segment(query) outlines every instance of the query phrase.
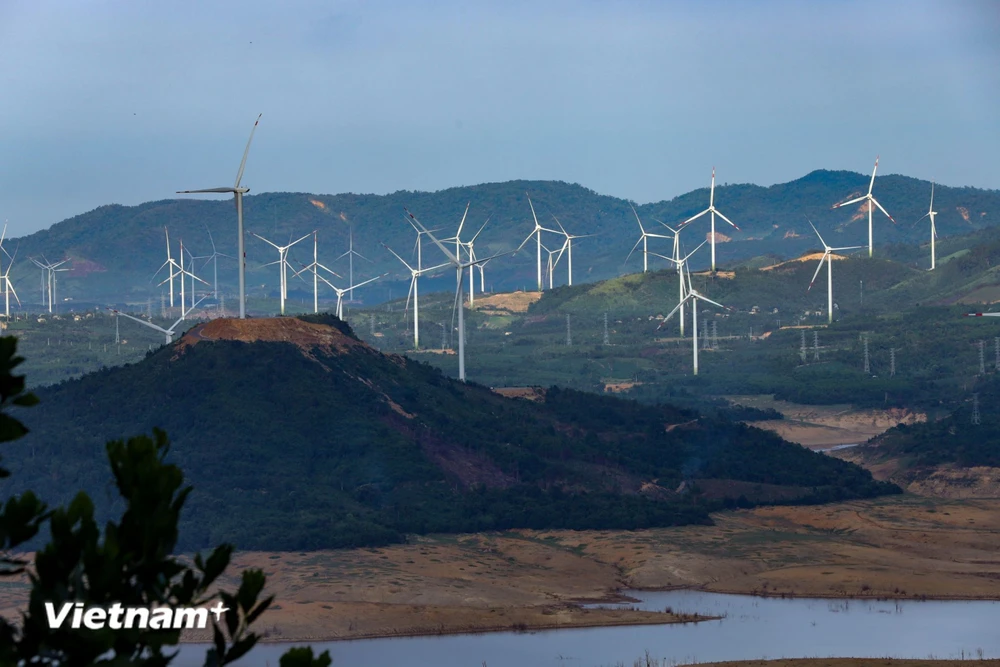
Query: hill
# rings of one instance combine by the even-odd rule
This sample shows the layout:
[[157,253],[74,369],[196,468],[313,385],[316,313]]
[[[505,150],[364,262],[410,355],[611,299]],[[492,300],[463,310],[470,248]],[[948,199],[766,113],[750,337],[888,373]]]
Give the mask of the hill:
[[896,487],[876,482],[861,468],[794,446],[767,432],[668,406],[654,406],[551,387],[539,402],[504,398],[485,387],[455,382],[428,365],[372,350],[336,318],[234,320],[219,319],[194,328],[175,344],[163,347],[138,363],[95,373],[37,391],[42,405],[22,414],[32,433],[4,451],[12,477],[0,483],[3,496],[29,487],[54,502],[65,502],[82,487],[107,511],[109,477],[102,453],[105,440],[162,427],[173,439],[172,459],[182,466],[195,488],[183,517],[184,550],[229,540],[244,549],[307,549],[382,544],[403,540],[406,533],[459,532],[513,528],[633,528],[709,522],[708,511],[725,506],[783,502],[816,502],[894,492]]
[[[409,252],[415,237],[401,214],[408,207],[428,226],[452,235],[468,202],[472,202],[466,229],[470,237],[488,217],[491,221],[476,244],[479,257],[515,248],[533,228],[526,193],[530,193],[541,224],[553,226],[552,215],[556,215],[572,234],[599,234],[599,239],[581,239],[576,246],[575,282],[593,281],[640,269],[642,258],[634,254],[627,266],[622,264],[640,232],[627,201],[571,184],[549,181],[512,181],[448,189],[432,193],[402,191],[383,196],[351,194],[265,193],[244,198],[250,294],[274,298],[279,278],[276,268],[258,268],[274,260],[272,247],[248,235],[252,231],[281,243],[319,230],[320,261],[342,274],[348,261],[335,259],[347,250],[349,229],[354,229],[355,249],[372,261],[354,260],[357,280],[387,272],[391,275],[357,296],[377,302],[405,292],[409,277],[404,268],[378,244],[385,242],[399,252]],[[58,223],[50,228],[14,241],[20,256],[70,257],[70,271],[58,275],[60,298],[143,302],[162,293],[150,276],[165,260],[163,227],[169,227],[175,256],[179,239],[198,256],[211,254],[207,229],[213,234],[219,252],[236,256],[235,222],[231,200],[170,199],[128,207],[110,204]],[[850,172],[818,170],[792,182],[769,186],[719,184],[715,203],[745,231],[724,230],[731,241],[718,244],[719,262],[729,263],[769,254],[792,258],[817,245],[806,219],[812,219],[833,246],[862,244],[867,238],[864,210],[830,210],[831,205],[867,188],[868,175]],[[876,184],[880,200],[901,224],[876,221],[877,257],[892,245],[926,243],[927,228],[910,224],[925,213],[931,184],[911,177],[880,175]],[[938,231],[943,238],[997,226],[1000,216],[1000,191],[937,186]],[[489,263],[486,284],[499,291],[535,285],[534,255],[529,250]],[[674,225],[707,207],[707,187],[668,200],[636,206],[646,224],[656,227],[655,218]],[[221,289],[231,294],[235,291],[234,261],[223,258],[219,264]],[[16,284],[37,278],[36,268],[20,260],[11,274]],[[708,232],[708,222],[697,221],[683,240],[690,247]],[[311,261],[306,241],[292,250],[292,257]],[[292,281],[293,297],[306,297],[307,284]],[[913,252],[906,259],[923,268],[927,257]],[[669,242],[650,248],[669,253]],[[443,289],[451,282],[446,275],[437,284]],[[207,279],[211,267],[199,269]],[[33,302],[36,292],[23,290]],[[699,256],[696,267],[708,260]]]

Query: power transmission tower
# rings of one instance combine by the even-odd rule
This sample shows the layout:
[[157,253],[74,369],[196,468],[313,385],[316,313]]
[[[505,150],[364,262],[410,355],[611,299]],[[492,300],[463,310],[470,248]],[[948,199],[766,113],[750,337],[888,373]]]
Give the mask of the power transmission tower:
[[890,377],[894,376],[896,372],[896,354],[895,356],[896,348],[890,348]]
[[717,326],[717,322],[713,320],[712,325],[712,341],[711,348],[714,350],[718,349]]
[[806,343],[805,330],[800,330],[801,339],[800,344],[800,356],[802,363],[806,363]]
[[705,327],[702,331],[702,343],[701,350],[709,350],[709,334],[708,327]]
[[973,409],[971,421],[972,425],[979,425],[980,423],[979,397],[978,393],[973,393]]
[[446,341],[446,328],[444,324],[439,323],[440,328],[441,326],[442,340],[441,349],[444,350],[447,348]]
[[983,339],[978,341],[979,363],[979,375],[985,375],[984,349],[984,343]]
[[813,361],[819,361],[820,357],[819,356],[818,333],[815,329],[813,332]]
[[863,337],[864,359],[864,372],[866,375],[870,375],[869,341],[866,333]]
[[[605,346],[610,344],[609,338],[608,321],[608,316],[606,312],[604,314],[604,320],[603,343]],[[998,346],[998,366],[1000,366],[1000,346]],[[996,340],[1000,341],[1000,337]]]
[[566,315],[566,346],[572,346],[571,327],[571,317],[568,312]]

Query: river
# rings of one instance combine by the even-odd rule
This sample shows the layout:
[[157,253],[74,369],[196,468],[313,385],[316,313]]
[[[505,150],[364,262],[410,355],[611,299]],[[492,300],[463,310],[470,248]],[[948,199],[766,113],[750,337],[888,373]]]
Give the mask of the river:
[[[484,663],[490,667],[609,667],[621,664],[628,666],[647,653],[667,664],[748,659],[805,657],[1000,658],[1000,601],[891,601],[764,598],[689,591],[624,591],[641,601],[635,607],[724,617],[720,620],[686,624],[572,629],[519,633],[512,632],[313,643],[316,654],[328,648],[336,667],[481,667]],[[279,658],[289,645],[261,644],[237,665],[278,665]],[[201,665],[206,646],[186,645],[175,663],[179,667]]]

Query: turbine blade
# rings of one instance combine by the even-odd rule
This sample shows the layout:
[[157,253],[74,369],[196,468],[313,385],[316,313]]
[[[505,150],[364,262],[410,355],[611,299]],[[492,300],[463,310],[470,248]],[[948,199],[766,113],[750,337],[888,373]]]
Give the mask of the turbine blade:
[[829,246],[825,242],[825,241],[820,234],[817,229],[807,217],[807,220],[814,231],[819,238],[825,249],[829,249]]
[[738,231],[741,231],[739,227],[720,212],[716,210],[716,214],[720,217],[726,222],[732,226]]
[[871,195],[874,183],[875,175],[877,171],[879,156],[877,156],[873,170],[873,172],[870,183],[868,194]]
[[705,210],[688,219],[681,223],[680,229],[683,229],[686,225],[690,223],[711,211],[711,209],[705,209]]
[[236,178],[234,189],[239,188],[244,171],[246,162],[254,134],[262,114],[259,114],[257,119],[256,119],[250,134],[240,165]]
[[181,194],[210,193],[234,193],[237,191],[233,188],[221,187],[219,188],[200,189],[194,190],[190,190],[176,191],[176,193]]
[[454,255],[429,231],[423,226],[415,216],[406,209],[404,207],[404,210],[419,228],[435,243],[452,263],[456,265],[460,264],[460,260]]
[[414,270],[411,266],[389,247],[386,244],[382,243],[380,244],[386,249],[410,270],[412,274]]
[[830,253],[829,248],[823,255],[819,262],[815,272],[813,276],[807,289],[807,292],[810,291],[816,280],[820,272],[827,257]]
[[862,201],[863,201],[869,198],[866,194],[865,196],[861,196],[844,202],[838,203],[832,206],[830,210]]
[[893,222],[891,223],[896,224],[896,221],[892,217],[882,206],[873,196],[870,200]]

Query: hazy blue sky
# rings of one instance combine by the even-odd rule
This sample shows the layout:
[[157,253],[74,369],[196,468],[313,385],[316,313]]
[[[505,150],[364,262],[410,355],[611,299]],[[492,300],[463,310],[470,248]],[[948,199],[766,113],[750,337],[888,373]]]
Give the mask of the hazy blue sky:
[[0,0],[0,218],[8,218],[16,236],[107,203],[131,204],[171,197],[176,189],[231,185],[254,117],[263,113],[243,182],[254,192],[284,191],[384,193],[404,189],[426,190],[515,178],[564,180],[645,203],[707,186],[713,164],[720,182],[784,183],[819,167],[869,172],[878,152],[883,170],[959,185],[1000,188],[1000,2],[742,2],[262,2]]

